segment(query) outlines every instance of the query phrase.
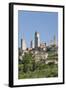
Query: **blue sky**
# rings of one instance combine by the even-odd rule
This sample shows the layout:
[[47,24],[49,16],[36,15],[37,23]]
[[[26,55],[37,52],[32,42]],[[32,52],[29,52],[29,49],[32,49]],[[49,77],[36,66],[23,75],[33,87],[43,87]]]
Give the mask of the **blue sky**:
[[52,40],[55,34],[57,41],[58,39],[58,13],[56,12],[45,12],[31,11],[27,11],[19,10],[18,13],[18,46],[21,47],[21,39],[24,33],[24,37],[26,41],[27,47],[30,47],[30,41],[33,40],[34,40],[34,36],[35,32],[36,31],[40,33],[40,36],[41,42],[46,42],[48,45],[51,39]]

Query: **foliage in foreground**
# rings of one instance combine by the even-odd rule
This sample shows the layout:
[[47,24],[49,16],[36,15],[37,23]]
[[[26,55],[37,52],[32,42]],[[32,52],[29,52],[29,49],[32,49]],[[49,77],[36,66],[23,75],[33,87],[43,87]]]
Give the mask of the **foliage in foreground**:
[[34,71],[30,70],[29,71],[25,73],[24,71],[23,73],[23,64],[18,66],[20,67],[18,68],[21,68],[21,70],[19,70],[18,78],[20,79],[31,78],[42,78],[46,77],[44,78],[49,77],[57,77],[58,75],[58,66],[53,64],[49,65],[51,64],[44,65],[46,64],[44,64],[39,67],[37,66],[35,70]]
[[25,55],[23,57],[23,61],[19,63],[18,68],[18,78],[20,79],[33,78],[41,78],[54,77],[58,77],[58,65],[53,63],[46,64],[40,61],[41,62],[35,62],[34,58],[31,53],[26,54],[25,52]]

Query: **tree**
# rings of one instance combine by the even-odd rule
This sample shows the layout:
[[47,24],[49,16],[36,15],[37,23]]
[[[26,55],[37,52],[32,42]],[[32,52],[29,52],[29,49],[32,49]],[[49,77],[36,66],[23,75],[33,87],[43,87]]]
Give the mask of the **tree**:
[[25,55],[23,57],[23,70],[25,73],[30,70],[31,65],[32,61],[33,57],[32,59],[32,54],[30,53],[25,53]]
[[32,60],[32,70],[33,72],[36,68],[36,64],[35,60]]

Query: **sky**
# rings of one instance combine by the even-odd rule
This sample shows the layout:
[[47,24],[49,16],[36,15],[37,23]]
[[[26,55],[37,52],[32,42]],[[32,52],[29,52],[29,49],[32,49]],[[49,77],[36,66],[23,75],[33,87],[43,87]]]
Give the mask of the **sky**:
[[48,45],[50,42],[50,40],[53,40],[54,34],[56,36],[56,40],[58,40],[58,13],[56,12],[48,12],[34,11],[27,11],[19,10],[18,13],[18,47],[21,47],[21,39],[23,36],[26,42],[27,48],[31,47],[30,46],[30,41],[33,40],[34,40],[35,34],[36,31],[40,33],[40,38],[41,42],[44,42]]

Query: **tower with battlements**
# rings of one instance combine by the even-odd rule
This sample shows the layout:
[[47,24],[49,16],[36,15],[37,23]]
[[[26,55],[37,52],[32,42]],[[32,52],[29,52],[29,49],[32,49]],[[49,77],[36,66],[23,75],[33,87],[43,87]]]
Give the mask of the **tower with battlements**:
[[39,32],[35,32],[35,48],[41,47],[40,46],[40,36]]
[[34,48],[34,40],[31,40],[31,48]]
[[24,34],[21,40],[21,48],[23,51],[26,50],[26,42],[24,38]]

